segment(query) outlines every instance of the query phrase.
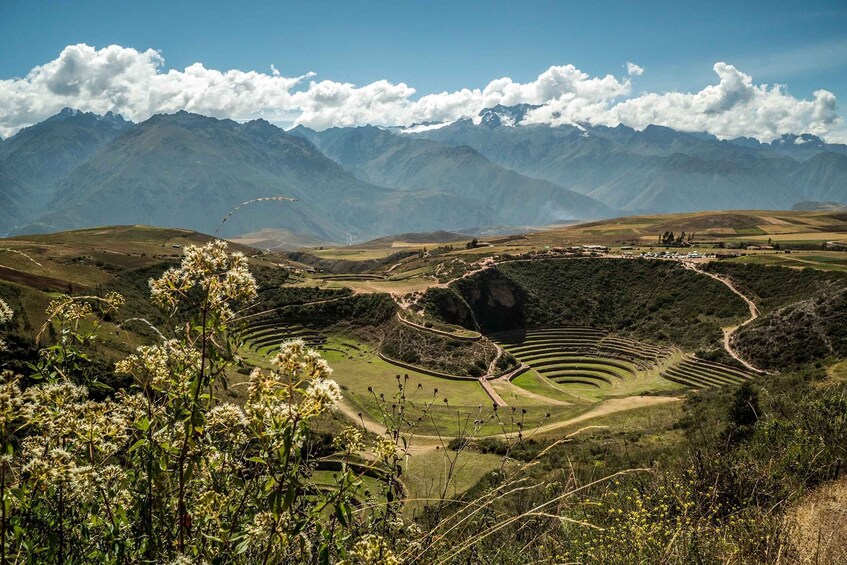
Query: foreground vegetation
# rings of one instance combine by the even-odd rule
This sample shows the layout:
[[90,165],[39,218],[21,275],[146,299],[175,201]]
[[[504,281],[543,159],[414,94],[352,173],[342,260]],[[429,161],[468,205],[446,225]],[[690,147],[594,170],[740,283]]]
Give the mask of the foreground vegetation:
[[[242,254],[226,256],[224,242],[212,242],[204,247],[187,247],[182,265],[151,281],[152,300],[169,320],[179,321],[155,345],[143,346],[116,365],[115,372],[132,376],[136,384],[128,390],[114,391],[103,400],[91,400],[90,390],[104,385],[91,376],[89,350],[104,320],[124,304],[121,296],[57,298],[48,308],[48,327],[55,328],[56,342],[42,349],[33,378],[43,381],[21,390],[21,377],[4,370],[0,396],[0,428],[3,458],[0,462],[0,560],[69,563],[81,562],[196,561],[267,563],[336,560],[344,556],[371,555],[374,561],[392,558],[384,542],[388,530],[396,528],[394,504],[382,504],[354,520],[352,502],[363,502],[361,471],[353,472],[351,457],[363,447],[361,434],[351,428],[340,437],[338,471],[329,485],[313,479],[312,422],[334,408],[342,395],[325,360],[296,341],[283,346],[266,369],[252,369],[243,407],[221,399],[215,392],[226,385],[228,368],[238,363],[235,307],[255,299],[257,287]],[[366,468],[394,463],[396,444],[384,436],[373,447],[379,458]],[[381,500],[397,500],[398,486],[388,471]],[[10,322],[14,312],[2,301],[0,324]]]

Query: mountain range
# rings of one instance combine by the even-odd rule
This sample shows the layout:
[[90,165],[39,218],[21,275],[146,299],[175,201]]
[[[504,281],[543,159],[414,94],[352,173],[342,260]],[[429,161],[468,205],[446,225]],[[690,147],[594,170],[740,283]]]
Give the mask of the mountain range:
[[[623,214],[729,209],[787,209],[801,202],[847,203],[847,145],[828,144],[810,134],[784,136],[769,144],[748,138],[721,140],[707,134],[681,132],[653,125],[640,132],[626,126],[608,127],[579,124],[555,127],[527,123],[531,105],[489,108],[477,116],[446,124],[423,124],[406,128],[351,127],[314,131],[301,125],[287,132],[261,119],[243,123],[182,112],[158,115],[136,125],[111,112],[103,116],[67,109],[0,142],[0,234],[41,232],[109,224],[144,224],[179,227],[231,236],[274,228],[329,242],[350,243],[402,232],[465,229],[490,226],[535,226],[567,221],[597,219]],[[240,203],[268,196],[290,196],[298,202],[263,202],[243,207],[222,225],[222,219]]]
[[580,125],[551,127],[524,123],[528,107],[496,107],[482,112],[478,119],[465,119],[437,128],[410,128],[406,134],[455,146],[471,146],[492,161],[531,177],[548,180],[576,192],[590,196],[617,210],[627,213],[683,212],[716,209],[789,209],[797,202],[826,200],[847,203],[847,145],[829,144],[812,135],[785,135],[768,144],[749,138],[722,141],[709,134],[680,132],[666,127],[649,126],[640,132],[622,125],[615,127]]

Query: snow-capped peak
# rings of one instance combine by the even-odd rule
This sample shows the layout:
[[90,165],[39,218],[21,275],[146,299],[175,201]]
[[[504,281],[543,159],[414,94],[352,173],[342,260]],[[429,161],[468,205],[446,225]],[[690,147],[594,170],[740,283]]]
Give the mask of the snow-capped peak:
[[504,126],[507,127],[514,127],[522,123],[529,112],[539,107],[539,106],[527,104],[520,104],[513,106],[504,106],[499,104],[494,107],[482,110],[474,120],[474,124],[492,127]]
[[417,133],[439,129],[449,125],[454,122],[448,121],[443,122],[426,122],[413,124],[409,126],[397,128],[400,133],[405,133],[409,134],[413,133]]

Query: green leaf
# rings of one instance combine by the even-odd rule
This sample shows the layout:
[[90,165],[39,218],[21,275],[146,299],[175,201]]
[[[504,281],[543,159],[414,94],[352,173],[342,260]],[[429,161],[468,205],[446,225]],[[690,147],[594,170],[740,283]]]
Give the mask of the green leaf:
[[292,482],[289,486],[286,494],[283,506],[283,510],[288,510],[291,506],[294,500],[298,487],[296,483]]
[[147,441],[145,438],[142,438],[137,441],[129,448],[128,453],[132,453],[133,452],[144,445],[146,445]]

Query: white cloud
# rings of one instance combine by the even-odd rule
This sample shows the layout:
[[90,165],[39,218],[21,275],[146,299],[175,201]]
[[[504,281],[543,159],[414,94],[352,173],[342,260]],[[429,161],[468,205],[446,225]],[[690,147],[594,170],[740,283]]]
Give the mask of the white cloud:
[[274,65],[269,74],[236,70],[218,71],[196,63],[182,70],[165,70],[163,56],[155,50],[140,51],[113,45],[99,50],[85,44],[67,46],[55,60],[32,69],[25,77],[0,81],[0,135],[8,136],[25,126],[42,120],[67,106],[100,113],[112,110],[138,122],[156,113],[171,113],[182,109],[203,114],[242,120],[262,116],[272,121],[302,124],[318,129],[361,124],[405,125],[418,122],[443,122],[477,114],[481,109],[500,104],[528,103],[542,106],[527,117],[534,122],[555,124],[582,122],[611,125],[622,123],[640,129],[652,123],[689,131],[708,131],[721,137],[752,136],[767,140],[784,133],[808,132],[824,136],[843,137],[842,120],[837,114],[834,95],[820,89],[810,101],[790,96],[783,86],[756,85],[750,76],[723,62],[714,65],[719,82],[694,93],[644,93],[632,97],[632,81],[645,71],[637,64],[626,62],[626,77],[593,77],[571,65],[549,67],[534,80],[523,84],[506,77],[493,80],[484,87],[417,96],[416,90],[406,84],[381,80],[363,86],[326,80],[314,81],[314,73],[286,78]]
[[811,133],[825,137],[843,122],[837,113],[835,95],[825,90],[814,91],[812,100],[802,100],[789,95],[781,85],[755,85],[750,76],[725,63],[716,63],[713,68],[720,80],[717,85],[711,85],[696,93],[647,94],[620,102],[609,109],[606,121],[624,123],[640,130],[650,124],[663,125],[686,131],[708,131],[723,139],[749,135],[766,141],[785,133]]

